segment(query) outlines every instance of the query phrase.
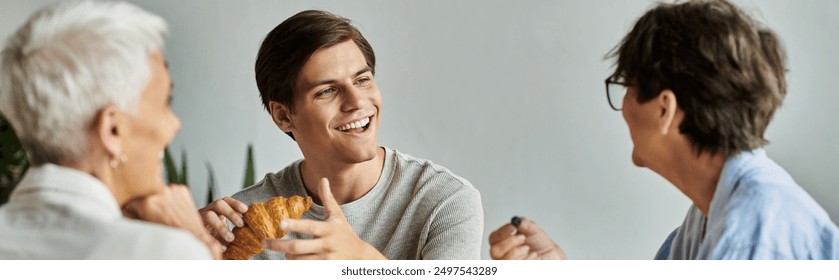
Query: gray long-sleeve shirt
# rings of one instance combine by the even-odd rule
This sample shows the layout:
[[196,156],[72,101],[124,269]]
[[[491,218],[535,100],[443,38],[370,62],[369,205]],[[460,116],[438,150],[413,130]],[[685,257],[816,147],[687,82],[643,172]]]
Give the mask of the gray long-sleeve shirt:
[[[373,189],[357,200],[340,206],[351,226],[361,239],[369,243],[390,259],[479,259],[483,227],[483,211],[479,192],[466,180],[455,175],[447,169],[427,160],[419,159],[384,147],[386,155],[382,174]],[[276,196],[308,195],[301,178],[299,167],[302,159],[275,173],[268,173],[262,181],[234,195],[232,197],[247,204],[266,201]],[[301,219],[324,220],[324,207],[315,204]],[[267,250],[254,256],[253,259],[284,259],[282,253]],[[292,232],[291,238],[310,238]]]

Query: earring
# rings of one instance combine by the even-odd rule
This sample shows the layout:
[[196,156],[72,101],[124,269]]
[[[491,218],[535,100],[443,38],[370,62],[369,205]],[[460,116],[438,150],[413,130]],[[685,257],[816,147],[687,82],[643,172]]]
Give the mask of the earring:
[[119,167],[120,164],[126,163],[128,159],[126,155],[125,154],[121,154],[118,158],[119,158],[118,162],[117,159],[111,159],[109,162],[110,167],[115,169],[115,168]]

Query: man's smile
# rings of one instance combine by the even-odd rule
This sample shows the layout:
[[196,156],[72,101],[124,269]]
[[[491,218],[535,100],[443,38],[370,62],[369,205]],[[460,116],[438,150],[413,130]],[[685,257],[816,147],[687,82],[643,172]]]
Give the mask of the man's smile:
[[343,132],[362,132],[367,129],[373,115],[369,116],[366,116],[362,118],[348,122],[347,123],[334,128]]

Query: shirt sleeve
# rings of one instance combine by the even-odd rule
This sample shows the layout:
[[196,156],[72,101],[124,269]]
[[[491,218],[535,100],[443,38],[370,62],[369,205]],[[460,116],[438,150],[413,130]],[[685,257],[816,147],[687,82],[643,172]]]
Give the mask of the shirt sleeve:
[[449,260],[480,259],[480,251],[482,242],[483,226],[483,211],[479,191],[470,185],[466,185],[442,201],[435,210],[429,232],[427,241],[421,252],[422,259],[438,259]]
[[665,260],[669,259],[670,254],[673,240],[678,230],[678,228],[677,228],[670,233],[661,246],[656,254],[654,259],[657,260]]
[[98,259],[129,259],[152,260],[204,260],[211,259],[212,255],[207,247],[190,233],[184,230],[169,227],[140,221],[124,221],[111,228],[106,236],[93,251],[91,258]]

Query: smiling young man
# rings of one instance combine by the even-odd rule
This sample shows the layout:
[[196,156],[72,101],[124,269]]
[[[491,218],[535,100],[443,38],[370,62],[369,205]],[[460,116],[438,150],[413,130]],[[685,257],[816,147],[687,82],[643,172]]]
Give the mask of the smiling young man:
[[291,232],[292,239],[264,240],[263,247],[268,249],[253,258],[262,259],[479,259],[483,223],[483,214],[479,193],[468,181],[453,174],[444,167],[377,145],[377,134],[381,117],[382,99],[374,78],[375,56],[372,48],[362,35],[347,19],[322,11],[303,11],[287,19],[268,34],[262,44],[256,62],[256,77],[263,103],[278,128],[295,140],[305,157],[275,173],[269,173],[257,184],[234,195],[214,202],[201,210],[205,224],[213,230],[220,241],[226,244],[234,239],[224,220],[243,227],[241,215],[248,210],[246,205],[267,200],[276,196],[300,195],[313,197],[315,204],[300,220],[290,220],[280,225],[281,229]]
[[[767,143],[763,133],[786,94],[784,51],[773,31],[759,25],[732,4],[719,0],[698,0],[677,4],[660,4],[641,17],[616,50],[617,70],[606,80],[607,94],[613,109],[622,111],[634,146],[631,159],[636,166],[648,168],[665,178],[693,202],[682,224],[668,236],[655,259],[839,259],[839,230],[826,213],[793,179],[784,169],[768,157],[762,147]],[[525,220],[517,227],[504,225],[490,235],[491,255],[497,259],[546,259],[565,258],[562,250],[533,221]]]

